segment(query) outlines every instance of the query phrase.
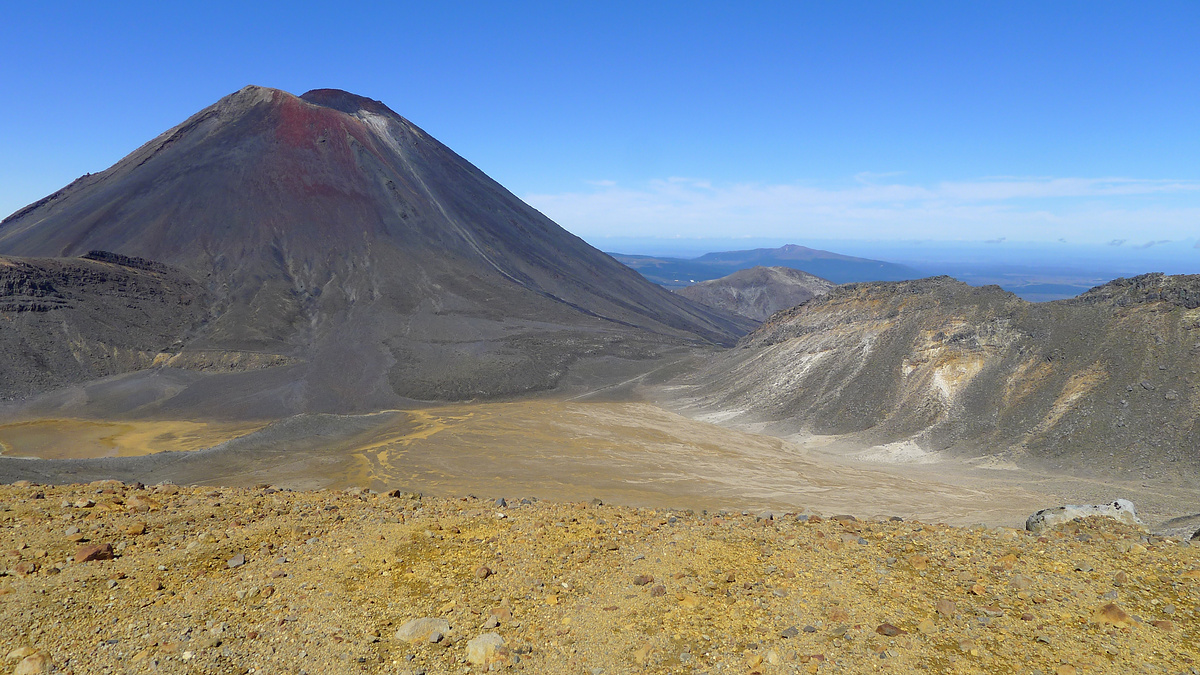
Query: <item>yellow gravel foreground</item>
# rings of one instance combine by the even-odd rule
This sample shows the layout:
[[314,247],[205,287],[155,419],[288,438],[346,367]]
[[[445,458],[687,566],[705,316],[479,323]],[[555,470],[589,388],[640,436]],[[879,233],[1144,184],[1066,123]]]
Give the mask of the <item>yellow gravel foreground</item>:
[[1040,536],[1008,528],[958,528],[920,522],[866,522],[811,514],[706,514],[526,500],[434,499],[414,495],[140,486],[106,482],[74,486],[0,485],[0,655],[5,673],[465,673],[493,671],[582,674],[657,673],[1198,673],[1200,558],[1194,545],[1155,537],[1105,519],[1080,520]]

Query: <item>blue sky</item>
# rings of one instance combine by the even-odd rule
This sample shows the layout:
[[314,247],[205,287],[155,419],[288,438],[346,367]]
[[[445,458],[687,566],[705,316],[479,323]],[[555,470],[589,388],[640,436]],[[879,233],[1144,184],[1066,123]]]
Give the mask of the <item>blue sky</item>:
[[381,100],[422,127],[568,229],[600,246],[609,237],[718,238],[749,237],[767,240],[995,240],[1137,245],[1165,240],[1191,248],[1200,232],[1200,3],[1010,2],[556,3],[330,3],[9,3],[0,30],[0,211],[7,214],[86,173],[102,170],[147,140],[221,97],[251,82],[299,93],[315,87],[338,87]]

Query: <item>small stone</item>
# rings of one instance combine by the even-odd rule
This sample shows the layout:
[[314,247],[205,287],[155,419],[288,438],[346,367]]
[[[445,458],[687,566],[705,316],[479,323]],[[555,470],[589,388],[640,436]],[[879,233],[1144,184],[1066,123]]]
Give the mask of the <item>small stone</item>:
[[81,546],[77,550],[74,558],[75,562],[80,563],[92,561],[109,560],[113,559],[113,550],[111,544],[106,543]]
[[39,568],[35,562],[26,560],[21,562],[14,566],[13,571],[18,577],[25,577],[34,574]]
[[934,622],[931,618],[926,618],[918,622],[917,629],[921,634],[928,635],[932,634],[936,632],[936,626]]
[[496,661],[497,652],[503,648],[504,640],[498,633],[489,632],[467,641],[466,655],[467,661],[476,665],[484,666]]
[[956,605],[953,601],[946,599],[939,599],[935,606],[938,613],[944,616],[952,616],[957,613],[957,609]]
[[1113,584],[1115,586],[1121,587],[1128,583],[1128,577],[1127,573],[1123,571],[1119,571],[1114,575]]
[[806,633],[813,633],[817,632],[817,628],[815,626],[809,625],[805,625],[802,630]]
[[246,563],[246,559],[244,554],[239,553],[231,558],[227,562],[227,567],[230,569],[234,569],[242,566]]
[[796,626],[792,626],[785,629],[781,632],[781,636],[788,639],[797,637],[799,635],[800,631]]
[[891,637],[907,633],[905,631],[889,623],[886,622],[879,625],[876,629],[876,633],[886,636]]
[[1077,675],[1077,671],[1076,667],[1071,664],[1061,664],[1056,668],[1055,673],[1057,675]]
[[659,584],[654,586],[650,589],[650,597],[660,597],[665,596],[666,590],[663,585]]
[[1162,630],[1169,631],[1174,630],[1174,625],[1173,621],[1169,620],[1156,620],[1148,622],[1153,626]]
[[643,586],[651,583],[654,581],[654,577],[650,575],[642,574],[643,575],[638,575],[633,578],[633,584],[637,586]]
[[411,620],[402,625],[395,634],[396,639],[410,644],[423,642],[427,642],[433,633],[445,634],[450,628],[449,622],[444,619],[438,618],[425,617]]
[[475,569],[474,574],[476,578],[482,580],[487,578],[493,574],[493,572],[490,568],[485,565],[481,565]]
[[1009,582],[1009,586],[1017,590],[1028,590],[1033,584],[1033,580],[1026,576],[1019,574],[1012,576]]
[[1115,603],[1109,603],[1095,610],[1092,616],[1092,622],[1102,625],[1125,626],[1130,624],[1131,620],[1128,614]]
[[144,535],[147,530],[147,526],[145,522],[138,521],[132,524],[125,531],[126,535],[133,536]]
[[928,568],[929,560],[927,556],[918,554],[908,557],[908,563],[916,570],[924,570]]
[[647,643],[636,650],[633,655],[635,662],[640,666],[645,665],[648,660],[652,650],[651,644]]

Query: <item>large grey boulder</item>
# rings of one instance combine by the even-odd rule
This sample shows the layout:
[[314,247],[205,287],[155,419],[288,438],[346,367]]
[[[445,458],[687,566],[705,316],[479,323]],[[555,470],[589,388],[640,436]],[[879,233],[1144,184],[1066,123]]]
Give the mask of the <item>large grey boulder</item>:
[[1133,526],[1144,528],[1142,521],[1137,517],[1134,504],[1128,500],[1119,499],[1111,503],[1096,505],[1067,505],[1041,510],[1030,516],[1026,522],[1026,530],[1033,532],[1040,532],[1071,521],[1077,518],[1096,516],[1108,517]]

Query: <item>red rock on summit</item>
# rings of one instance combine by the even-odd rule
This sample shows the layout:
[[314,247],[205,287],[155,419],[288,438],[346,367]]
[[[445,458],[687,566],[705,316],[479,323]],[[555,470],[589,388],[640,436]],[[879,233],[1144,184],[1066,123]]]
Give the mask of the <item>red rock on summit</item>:
[[[173,376],[168,388],[187,387],[191,406],[207,400],[217,407],[254,405],[253,414],[267,416],[302,411],[380,409],[407,398],[451,400],[551,388],[580,357],[645,357],[679,345],[732,344],[751,324],[665,291],[559,227],[436,140],[380,102],[332,89],[313,90],[301,96],[251,85],[224,98],[146,144],[104,172],[87,175],[0,223],[0,255],[74,258],[95,251],[118,253],[115,265],[135,259],[176,269],[203,285],[207,313],[199,322],[166,332],[157,362],[193,372],[235,371],[242,374],[235,389],[255,394],[230,401],[227,388],[193,376]],[[135,375],[120,386],[138,389]],[[133,347],[155,358],[148,345]]]

